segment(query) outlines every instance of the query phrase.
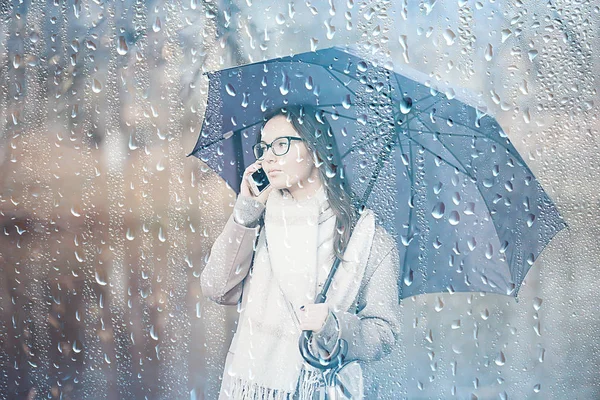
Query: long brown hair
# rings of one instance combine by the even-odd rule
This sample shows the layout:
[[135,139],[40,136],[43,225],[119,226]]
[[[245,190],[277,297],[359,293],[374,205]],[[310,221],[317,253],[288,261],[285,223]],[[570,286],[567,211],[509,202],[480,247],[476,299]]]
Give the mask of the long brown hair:
[[[352,200],[350,187],[343,171],[343,165],[334,134],[330,124],[323,111],[309,105],[294,105],[275,109],[267,112],[261,130],[269,119],[279,115],[285,116],[305,143],[312,156],[325,189],[330,206],[336,218],[336,228],[334,234],[334,248],[336,256],[341,258],[346,248],[356,221],[356,213]],[[260,133],[257,138],[257,144],[261,139]]]

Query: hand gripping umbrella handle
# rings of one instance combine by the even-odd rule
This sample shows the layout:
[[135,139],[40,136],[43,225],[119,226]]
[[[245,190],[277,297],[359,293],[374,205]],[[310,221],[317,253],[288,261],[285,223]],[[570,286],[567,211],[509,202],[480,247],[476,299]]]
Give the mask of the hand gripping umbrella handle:
[[334,351],[327,358],[317,357],[311,353],[309,344],[313,333],[312,331],[303,331],[299,339],[299,347],[301,355],[308,364],[315,368],[323,370],[335,368],[342,364],[347,352],[347,342],[342,339],[338,339],[338,345]]
[[[302,356],[308,364],[315,368],[323,370],[334,368],[342,364],[348,349],[348,345],[346,341],[342,339],[338,339],[337,345],[332,353],[327,358],[317,357],[312,355],[309,344],[314,331],[303,331],[299,339],[299,349]],[[336,257],[326,281],[322,290],[315,298],[314,304],[324,303],[326,299],[326,293],[332,281],[333,277],[339,266],[341,260]]]

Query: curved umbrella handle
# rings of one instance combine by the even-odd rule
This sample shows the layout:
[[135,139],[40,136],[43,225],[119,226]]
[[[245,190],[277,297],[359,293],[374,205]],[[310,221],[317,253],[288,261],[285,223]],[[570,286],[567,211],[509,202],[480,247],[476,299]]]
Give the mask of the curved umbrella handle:
[[311,353],[309,343],[313,333],[312,331],[303,331],[299,339],[299,349],[302,356],[308,364],[315,368],[323,370],[335,368],[342,364],[347,352],[348,347],[346,341],[342,339],[338,339],[338,345],[333,353],[326,359],[320,357],[316,357]]

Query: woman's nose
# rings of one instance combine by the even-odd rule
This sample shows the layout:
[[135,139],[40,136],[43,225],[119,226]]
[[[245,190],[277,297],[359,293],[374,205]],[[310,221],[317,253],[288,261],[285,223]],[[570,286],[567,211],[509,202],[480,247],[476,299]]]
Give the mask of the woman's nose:
[[263,158],[263,162],[271,163],[275,161],[276,160],[276,156],[273,153],[272,147],[271,149],[270,147],[265,153]]

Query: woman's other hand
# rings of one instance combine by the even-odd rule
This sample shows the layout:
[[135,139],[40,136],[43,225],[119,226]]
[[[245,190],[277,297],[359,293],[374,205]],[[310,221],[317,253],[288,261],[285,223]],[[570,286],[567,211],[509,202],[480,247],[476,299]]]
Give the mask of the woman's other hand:
[[269,194],[273,187],[270,185],[257,196],[254,196],[250,188],[249,179],[252,179],[251,175],[259,169],[261,168],[261,161],[256,161],[245,169],[240,187],[240,195],[243,196],[255,199],[263,204],[265,204]]
[[301,307],[300,320],[300,327],[303,331],[308,330],[312,331],[316,333],[322,329],[330,312],[328,303],[320,303],[318,304],[309,304]]

